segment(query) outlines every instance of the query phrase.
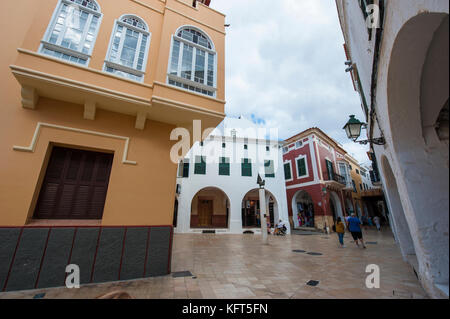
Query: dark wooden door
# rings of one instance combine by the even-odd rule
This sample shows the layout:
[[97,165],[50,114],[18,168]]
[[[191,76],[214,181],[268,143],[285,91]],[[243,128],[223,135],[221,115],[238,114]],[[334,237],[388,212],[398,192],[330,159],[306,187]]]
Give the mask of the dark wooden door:
[[41,219],[100,219],[102,218],[112,164],[113,158],[113,154],[102,153],[57,147],[54,146],[34,214],[34,218]]
[[211,227],[212,225],[213,204],[213,200],[199,200],[198,211],[198,217],[199,221],[198,222],[198,226],[203,227]]

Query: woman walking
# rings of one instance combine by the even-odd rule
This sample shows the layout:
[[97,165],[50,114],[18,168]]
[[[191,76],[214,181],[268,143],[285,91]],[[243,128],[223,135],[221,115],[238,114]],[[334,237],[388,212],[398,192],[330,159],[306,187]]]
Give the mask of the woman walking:
[[344,224],[339,216],[337,219],[337,221],[335,226],[336,230],[337,235],[338,233],[339,242],[342,248],[346,247],[344,244],[344,240],[345,228]]

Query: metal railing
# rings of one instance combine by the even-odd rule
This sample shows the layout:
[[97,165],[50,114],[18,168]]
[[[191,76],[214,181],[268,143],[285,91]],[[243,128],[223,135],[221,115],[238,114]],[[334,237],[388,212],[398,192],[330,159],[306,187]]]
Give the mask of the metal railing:
[[345,186],[347,185],[346,179],[345,177],[335,173],[329,174],[328,171],[324,171],[323,174],[324,180],[327,181],[334,181],[339,183]]

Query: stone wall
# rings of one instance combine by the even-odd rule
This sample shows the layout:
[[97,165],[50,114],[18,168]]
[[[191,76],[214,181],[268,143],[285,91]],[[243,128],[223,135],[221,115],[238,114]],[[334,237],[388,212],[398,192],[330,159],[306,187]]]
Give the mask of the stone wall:
[[0,228],[0,291],[12,291],[65,286],[66,266],[70,264],[77,264],[80,269],[80,283],[83,284],[135,279],[149,277],[166,275],[170,273],[172,240],[173,236],[172,227],[168,226],[154,227],[145,226],[141,227],[53,227],[31,228],[27,227],[9,228]]

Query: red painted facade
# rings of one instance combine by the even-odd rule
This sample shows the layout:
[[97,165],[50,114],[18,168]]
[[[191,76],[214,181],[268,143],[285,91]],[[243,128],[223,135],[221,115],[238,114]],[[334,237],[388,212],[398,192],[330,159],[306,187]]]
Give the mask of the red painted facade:
[[[343,216],[347,210],[345,198],[349,198],[352,202],[351,192],[344,190],[346,185],[330,178],[328,173],[326,159],[332,163],[334,174],[339,172],[338,161],[345,162],[344,156],[346,153],[338,144],[319,129],[317,128],[311,128],[285,141],[284,147],[288,146],[288,151],[284,148],[283,154],[283,160],[284,164],[291,162],[291,180],[286,180],[286,188],[289,214],[291,221],[296,226],[313,226],[309,219],[309,210],[305,209],[308,213],[301,210],[305,207],[304,203],[307,203],[307,207],[312,203],[314,218],[314,227],[321,229],[327,226],[331,228],[333,221],[333,216]],[[298,177],[297,164],[297,159],[304,156],[307,164],[307,174],[303,177]],[[296,145],[297,141],[301,141],[303,145]],[[305,191],[308,195],[302,196]],[[302,204],[298,206],[299,201]]]

